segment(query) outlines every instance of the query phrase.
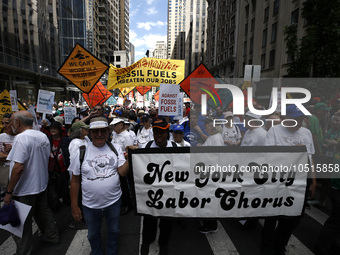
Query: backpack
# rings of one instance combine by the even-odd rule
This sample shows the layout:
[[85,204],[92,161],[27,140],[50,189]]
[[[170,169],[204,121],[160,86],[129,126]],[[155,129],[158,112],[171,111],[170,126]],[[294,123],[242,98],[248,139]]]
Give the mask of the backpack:
[[[151,141],[150,141],[146,144],[145,148],[150,148],[152,143],[154,140],[153,140]],[[178,147],[176,143],[172,141],[171,142],[173,147]]]

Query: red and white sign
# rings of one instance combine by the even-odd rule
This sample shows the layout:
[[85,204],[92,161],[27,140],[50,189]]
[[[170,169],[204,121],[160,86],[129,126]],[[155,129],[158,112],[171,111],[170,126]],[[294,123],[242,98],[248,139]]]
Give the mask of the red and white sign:
[[159,103],[159,110],[158,114],[162,116],[175,116],[179,115],[179,109],[178,105],[179,95],[179,90],[180,86],[179,85],[165,84],[160,84]]

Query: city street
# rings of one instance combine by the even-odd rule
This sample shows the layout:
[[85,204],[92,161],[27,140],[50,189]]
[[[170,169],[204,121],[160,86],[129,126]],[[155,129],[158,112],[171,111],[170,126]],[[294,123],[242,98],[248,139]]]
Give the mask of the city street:
[[[263,221],[262,219],[255,229],[247,231],[241,229],[238,220],[234,219],[220,219],[218,225],[219,229],[217,233],[209,234],[202,234],[198,232],[199,224],[198,220],[190,219],[180,220],[175,218],[173,231],[169,245],[169,254],[174,254],[178,255],[191,254],[207,255],[214,254],[239,254],[243,255],[250,254],[254,255],[261,254],[261,232]],[[40,243],[36,226],[33,226],[34,235],[33,252],[34,255],[46,255],[74,254],[83,255],[90,254],[90,247],[86,237],[87,230],[78,230],[71,229],[67,226],[71,219],[70,208],[65,206],[60,212],[56,214],[56,220],[60,232],[61,242],[57,247],[50,247]],[[290,240],[287,254],[313,254],[312,250],[316,242],[323,223],[327,218],[328,210],[311,207],[311,209],[307,209],[305,215],[298,228],[294,231],[294,235]],[[134,216],[134,212],[131,212],[127,215],[121,217],[121,228],[119,242],[119,255],[130,255],[139,254],[139,249],[141,237],[141,216]],[[0,230],[0,254],[6,254],[11,255],[15,253],[15,244],[13,239],[6,231]],[[158,248],[155,243],[150,246],[150,254],[158,254]],[[103,226],[102,232],[104,237],[107,235]]]

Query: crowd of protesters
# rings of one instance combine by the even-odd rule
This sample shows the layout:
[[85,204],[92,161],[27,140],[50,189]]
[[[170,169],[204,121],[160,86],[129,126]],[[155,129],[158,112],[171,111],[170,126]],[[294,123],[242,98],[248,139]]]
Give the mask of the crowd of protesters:
[[[288,146],[306,145],[311,164],[340,164],[340,98],[332,108],[315,97],[307,107],[313,116],[305,116],[297,107],[287,106],[287,116],[281,116],[279,111],[267,116],[257,115],[247,110],[245,116],[235,116],[230,108],[217,107],[209,110],[207,117],[201,114],[199,105],[185,104],[182,119],[158,116],[157,107],[130,108],[121,106],[96,105],[91,109],[86,107],[77,109],[77,115],[69,125],[65,124],[63,107],[72,103],[61,103],[54,105],[54,113],[43,120],[41,115],[37,113],[39,131],[32,131],[33,117],[30,113],[24,111],[11,115],[6,113],[3,117],[3,132],[0,136],[0,159],[9,176],[7,183],[1,183],[5,203],[9,203],[13,200],[24,201],[33,206],[32,212],[42,233],[42,238],[46,243],[57,244],[60,240],[55,228],[52,211],[58,211],[62,203],[71,208],[74,219],[68,225],[73,228],[88,228],[92,254],[102,254],[100,228],[102,215],[106,217],[109,231],[107,246],[107,254],[117,254],[117,240],[119,229],[119,216],[125,215],[133,209],[131,184],[133,180],[126,160],[128,149],[148,148],[200,146]],[[306,205],[317,204],[324,206],[329,195],[332,206],[332,211],[322,230],[315,251],[319,254],[336,254],[340,247],[340,178],[318,178],[312,175],[308,186],[309,196]],[[301,216],[288,219],[276,218],[267,219],[264,226],[262,247],[264,254],[284,254],[286,245]],[[156,239],[157,218],[145,217],[142,241],[141,255],[148,254],[150,243]],[[162,254],[167,254],[167,247],[171,232],[172,220],[161,219],[160,224],[160,233],[159,242]],[[16,238],[17,254],[26,254],[31,248],[30,220],[25,223],[23,239]],[[30,185],[32,166],[42,170],[39,186],[28,193],[22,190]],[[201,222],[200,233],[218,232],[216,220],[206,220]],[[285,127],[279,125],[284,118],[294,120],[298,124],[294,127]],[[254,221],[240,221],[240,227],[252,226]],[[40,209],[45,211],[46,223],[41,222]],[[97,178],[105,181],[105,187],[101,186],[99,193]],[[96,169],[97,175],[90,174],[92,167]],[[313,196],[318,186],[318,196]],[[36,138],[33,146],[28,143]],[[22,175],[26,175],[28,180],[23,180]],[[31,154],[36,154],[33,159],[29,158]]]

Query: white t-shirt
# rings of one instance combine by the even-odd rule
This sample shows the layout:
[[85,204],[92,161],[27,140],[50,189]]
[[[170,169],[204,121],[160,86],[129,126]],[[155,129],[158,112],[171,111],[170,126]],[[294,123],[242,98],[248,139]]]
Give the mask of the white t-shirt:
[[133,139],[127,130],[124,130],[124,131],[118,134],[116,132],[112,132],[112,142],[110,143],[114,144],[114,143],[119,145],[124,153],[126,149],[126,146],[133,145],[134,145],[134,141]]
[[[181,143],[177,143],[176,141],[176,143],[178,147],[191,147],[190,143],[186,141],[183,139],[182,139]],[[170,142],[171,141],[175,142],[173,138],[170,138]]]
[[[233,143],[237,143],[238,140],[242,138],[240,131],[238,127],[234,125],[230,128],[223,125],[221,134],[224,140],[224,141],[228,141]],[[227,146],[229,145],[227,144],[223,144]]]
[[127,130],[129,134],[133,140],[134,144],[133,142],[133,145],[137,145],[137,137],[134,131],[130,130]]
[[241,143],[241,146],[264,146],[265,144],[266,139],[267,131],[261,127],[251,130],[247,130],[245,133]]
[[[151,148],[158,148],[160,147],[156,145],[155,141],[153,141],[150,147]],[[166,147],[173,147],[172,142],[168,140],[167,139],[167,143]],[[145,148],[146,144],[144,144],[142,148]]]
[[[1,133],[3,134],[0,134],[0,152],[4,152],[4,143],[9,144],[13,144],[13,143],[15,136],[9,135],[5,133]],[[8,166],[10,165],[10,161],[4,161],[3,164],[4,166]]]
[[265,145],[270,146],[291,146],[304,145],[306,146],[308,155],[311,161],[311,157],[315,152],[312,135],[310,131],[311,130],[305,129],[307,128],[302,127],[296,131],[290,131],[289,128],[286,128],[280,125],[276,125],[271,128],[268,130],[266,138]]
[[[95,147],[92,143],[88,143],[86,147],[86,151],[84,156],[84,160],[82,164],[81,171],[82,202],[84,206],[95,209],[100,209],[108,207],[118,201],[121,195],[120,181],[119,177],[118,168],[124,164],[125,159],[120,146],[114,144],[114,146],[118,153],[118,158],[116,155],[109,147],[106,143],[103,147]],[[80,169],[79,150],[78,150],[71,156],[70,161],[69,171],[72,171],[74,175],[80,175]]]
[[85,145],[90,142],[91,142],[89,138],[86,135],[84,139],[82,139],[76,138],[72,139],[70,143],[68,148],[69,152],[70,156],[71,155],[83,145]]
[[149,129],[145,129],[145,127],[144,127],[140,130],[138,130],[137,135],[138,148],[144,148],[147,143],[152,140],[154,140],[153,131],[151,127]]
[[213,135],[208,137],[206,141],[201,145],[203,146],[224,146],[224,141],[222,136],[221,133],[217,133]]
[[50,143],[47,137],[44,133],[32,129],[28,129],[21,133],[16,135],[10,152],[6,160],[11,160],[10,167],[10,177],[15,162],[24,163],[24,169],[20,179],[14,189],[13,195],[18,196],[23,196],[36,194],[40,193],[46,189],[48,181],[48,164],[50,153]]

